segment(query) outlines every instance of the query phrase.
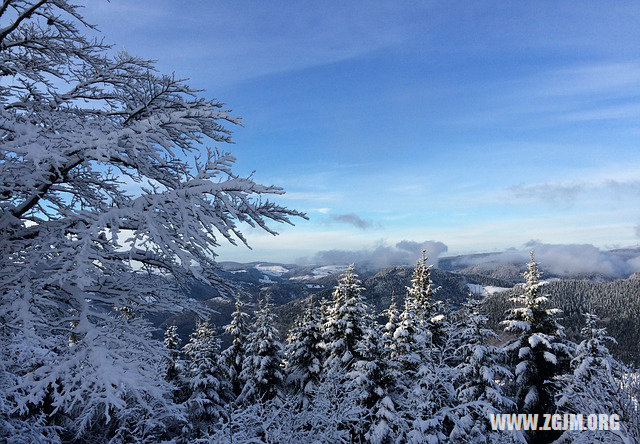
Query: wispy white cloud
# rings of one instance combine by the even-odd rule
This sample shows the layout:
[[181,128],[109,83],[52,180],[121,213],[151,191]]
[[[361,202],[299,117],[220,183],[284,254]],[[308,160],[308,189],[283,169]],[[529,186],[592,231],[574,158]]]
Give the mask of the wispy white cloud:
[[552,203],[556,203],[560,202],[569,203],[574,202],[579,196],[588,192],[603,191],[613,193],[619,198],[630,195],[634,197],[640,198],[640,180],[623,181],[612,179],[608,179],[603,181],[597,182],[559,183],[542,183],[527,185],[516,185],[507,188],[508,192],[514,197],[520,199],[534,199]]
[[[411,36],[411,25],[406,22],[407,11],[399,5],[389,4],[366,8],[356,4],[340,3],[340,13],[323,13],[305,3],[288,2],[279,4],[247,2],[215,2],[193,3],[188,6],[178,2],[155,2],[151,4],[113,0],[106,6],[90,5],[86,13],[92,20],[108,24],[109,30],[120,30],[121,43],[132,42],[146,54],[168,61],[179,61],[182,68],[201,71],[203,62],[208,64],[208,77],[218,85],[230,85],[262,76],[300,70],[316,66],[347,60],[407,41]],[[146,33],[142,38],[127,38],[134,27],[139,33],[142,27]],[[168,35],[167,30],[175,31]]]
[[583,122],[594,121],[617,120],[640,119],[640,102],[637,103],[625,104],[610,106],[603,106],[584,110],[567,112],[560,116],[560,119],[570,122]]
[[509,187],[508,190],[514,197],[527,199],[532,198],[541,199],[545,201],[557,202],[558,201],[574,201],[578,194],[582,193],[584,190],[584,184],[560,184],[542,183],[544,184],[524,185],[517,185]]
[[373,222],[364,219],[354,213],[349,213],[345,214],[341,214],[331,215],[329,221],[351,225],[359,229],[364,230],[368,229],[374,226]]
[[537,95],[550,96],[568,96],[601,94],[606,93],[608,97],[619,94],[625,95],[627,91],[640,89],[640,63],[633,61],[613,63],[603,62],[570,66],[549,71],[544,76],[544,80],[532,81],[533,85],[541,86],[537,90]]
[[637,127],[640,117],[640,64],[634,60],[612,63],[605,61],[551,68],[546,67],[520,75],[495,80],[486,85],[484,94],[475,90],[474,104],[458,116],[445,116],[450,124],[461,126],[484,127],[492,127],[507,124],[512,128],[546,128],[562,126],[570,123],[616,121],[625,122],[628,127]]

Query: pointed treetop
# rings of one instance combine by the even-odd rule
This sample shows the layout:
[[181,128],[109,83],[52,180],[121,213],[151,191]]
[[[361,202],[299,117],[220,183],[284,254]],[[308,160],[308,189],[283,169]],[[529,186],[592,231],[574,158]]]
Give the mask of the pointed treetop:
[[542,272],[538,268],[538,264],[535,260],[535,254],[532,249],[530,252],[530,261],[528,264],[528,271],[523,274],[527,282],[527,286],[531,286],[539,284],[539,279],[542,275]]
[[522,274],[525,279],[525,283],[523,287],[523,293],[511,299],[513,301],[522,303],[532,309],[538,309],[543,304],[548,301],[547,295],[539,295],[539,289],[545,284],[539,280],[543,273],[539,269],[535,257],[534,251],[530,251],[530,261],[527,265],[527,271]]
[[236,309],[239,309],[245,306],[246,306],[246,304],[242,299],[242,293],[240,292],[238,292],[236,296],[236,297],[235,305]]
[[351,263],[353,264],[349,264],[347,268],[341,278],[342,281],[347,282],[352,282],[356,277],[357,279],[357,275],[355,271],[355,264]]
[[167,349],[171,350],[175,350],[179,349],[179,345],[181,341],[178,335],[177,326],[175,325],[171,325],[165,330],[164,337],[164,344]]
[[596,348],[605,343],[606,341],[617,345],[617,341],[612,337],[608,336],[606,327],[598,327],[602,320],[600,317],[594,313],[588,312],[584,314],[585,323],[581,330],[581,335],[583,338],[583,342],[577,347],[581,348],[586,347]]
[[361,288],[361,283],[355,271],[354,264],[350,264],[343,274],[339,278],[338,284],[335,288],[333,294],[334,304],[345,302],[342,300],[353,295],[351,293],[358,293],[365,289]]
[[427,265],[427,260],[426,251],[423,249],[421,258],[417,262],[411,281],[411,287],[407,287],[407,290],[409,298],[414,300],[421,316],[427,319],[431,318],[433,290],[433,283],[430,277],[430,273],[431,267]]
[[266,291],[262,293],[262,294],[258,299],[258,308],[259,310],[270,307],[271,294],[270,291]]

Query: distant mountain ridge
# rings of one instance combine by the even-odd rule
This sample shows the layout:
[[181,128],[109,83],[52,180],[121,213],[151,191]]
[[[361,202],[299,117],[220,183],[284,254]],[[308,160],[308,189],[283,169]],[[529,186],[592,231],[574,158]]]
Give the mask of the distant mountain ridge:
[[[640,247],[631,247],[600,251],[591,246],[574,245],[570,246],[552,245],[539,245],[543,250],[541,255],[536,254],[541,270],[547,278],[578,279],[584,279],[602,282],[625,278],[640,270]],[[509,281],[514,284],[522,281],[522,274],[526,269],[527,258],[522,251],[516,250],[506,250],[508,251],[470,254],[444,257],[439,258],[437,265],[442,270],[458,272],[465,274],[475,274]],[[589,266],[585,267],[580,267],[581,262],[587,262]],[[552,265],[545,256],[549,256],[554,259]],[[581,257],[581,249],[585,250],[585,257]],[[532,250],[536,250],[536,245],[532,245]]]
[[[567,313],[567,330],[570,336],[577,334],[582,321],[580,313],[588,310],[595,311],[605,319],[612,334],[620,344],[613,349],[624,359],[640,362],[640,347],[628,343],[640,338],[640,273],[618,280],[598,275],[577,275],[571,279],[557,277],[550,273],[545,273],[549,291],[554,295],[554,302]],[[251,308],[260,296],[268,293],[278,316],[278,327],[283,337],[307,304],[329,298],[345,265],[320,266],[287,264],[268,262],[239,263],[235,262],[219,262],[219,275],[234,286]],[[432,268],[432,278],[437,289],[435,297],[455,307],[464,302],[470,294],[486,298],[488,314],[495,328],[499,330],[499,322],[509,304],[506,298],[513,293],[514,286],[523,281],[522,274],[526,265],[485,262],[491,266],[462,266],[466,259],[489,258],[495,253],[441,258],[438,266]],[[372,309],[379,313],[390,305],[391,294],[395,294],[399,307],[403,303],[406,286],[410,285],[413,266],[398,266],[380,270],[360,269],[355,266],[365,289],[365,298]],[[199,300],[214,311],[210,318],[222,335],[233,309],[233,301],[227,297],[222,297],[216,289],[194,283],[186,296]],[[185,340],[194,327],[196,317],[194,313],[183,313],[178,315],[158,318],[156,324],[163,328],[176,324],[181,335]],[[620,252],[633,258],[637,250],[631,249]],[[607,293],[612,295],[610,300],[606,298]]]

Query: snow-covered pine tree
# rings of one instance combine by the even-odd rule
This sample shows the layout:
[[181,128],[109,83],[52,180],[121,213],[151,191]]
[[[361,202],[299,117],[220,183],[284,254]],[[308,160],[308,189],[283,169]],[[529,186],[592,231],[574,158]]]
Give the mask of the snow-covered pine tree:
[[243,382],[243,387],[237,401],[246,404],[282,398],[284,386],[283,359],[283,347],[279,339],[279,334],[275,326],[275,316],[272,312],[268,294],[259,303],[259,310],[257,310],[254,330],[249,333],[245,349],[245,356],[240,377]]
[[168,353],[166,368],[166,379],[171,382],[177,383],[181,372],[180,357],[180,344],[181,340],[178,335],[177,326],[171,325],[165,330],[164,337],[164,345]]
[[500,347],[490,344],[499,337],[495,332],[487,327],[488,318],[480,313],[481,301],[470,297],[457,314],[454,332],[458,345],[457,352],[462,362],[457,367],[455,373],[455,380],[457,399],[458,403],[466,403],[473,404],[462,422],[463,427],[453,431],[459,442],[480,443],[489,443],[490,427],[488,420],[490,414],[513,411],[514,404],[504,391],[505,382],[511,381],[512,375],[506,365],[506,354]]
[[[167,355],[165,361],[165,378],[169,383],[173,385],[173,402],[184,405],[184,403],[191,394],[191,390],[189,386],[189,372],[183,357],[183,352],[180,346],[181,342],[176,325],[171,325],[165,330],[164,337],[164,344]],[[169,420],[167,429],[162,437],[170,437],[179,435],[186,421],[186,416],[184,421],[180,418],[174,418]]]
[[231,336],[232,342],[230,346],[222,352],[222,358],[227,374],[228,379],[231,384],[233,393],[235,397],[239,396],[244,384],[240,376],[242,371],[242,366],[245,356],[245,349],[249,328],[248,324],[249,320],[249,316],[245,311],[246,304],[242,301],[240,293],[238,293],[236,298],[235,307],[230,324],[225,327],[225,332]]
[[310,302],[302,318],[294,325],[289,334],[285,351],[285,369],[286,381],[298,398],[299,405],[303,410],[308,408],[320,381],[324,358],[325,346],[323,339],[323,329],[319,309]]
[[[513,364],[515,379],[515,400],[518,412],[538,414],[555,413],[555,395],[557,391],[556,379],[565,373],[569,360],[570,350],[566,342],[563,328],[556,319],[561,310],[548,307],[548,295],[541,295],[544,283],[540,282],[541,273],[535,260],[534,253],[531,251],[531,259],[528,265],[528,271],[523,274],[526,281],[520,294],[510,299],[517,305],[508,311],[507,319],[502,322],[505,326],[505,331],[517,336],[504,345],[504,349],[509,355]],[[537,431],[530,434],[532,438],[544,442],[553,438],[557,434]]]
[[403,310],[400,314],[399,321],[393,334],[393,340],[391,357],[396,363],[401,374],[408,380],[412,380],[420,365],[428,356],[431,343],[431,335],[422,322],[418,318],[415,300],[408,296],[405,298]]
[[386,319],[383,329],[382,337],[383,351],[387,360],[391,360],[392,352],[394,348],[394,334],[400,322],[400,313],[397,307],[397,299],[394,291],[391,296],[390,305],[382,314]]
[[[205,99],[184,81],[158,73],[152,62],[124,53],[115,54],[102,40],[86,37],[82,30],[95,31],[82,16],[80,8],[68,0],[5,0],[0,7],[0,213],[0,357],[3,362],[0,391],[7,394],[0,415],[15,418],[15,430],[35,430],[29,419],[45,416],[45,425],[64,417],[65,424],[50,436],[74,434],[81,440],[87,426],[102,424],[105,434],[116,433],[115,419],[127,409],[143,422],[147,416],[162,417],[159,406],[172,415],[180,416],[179,408],[166,403],[171,397],[171,385],[155,371],[164,357],[162,343],[147,334],[151,327],[138,319],[130,322],[115,313],[114,307],[131,307],[138,317],[150,311],[179,311],[184,305],[177,296],[177,285],[190,276],[218,286],[223,283],[215,276],[215,249],[221,240],[246,242],[237,224],[243,221],[272,233],[267,221],[286,222],[297,213],[257,197],[284,193],[279,187],[261,185],[232,173],[233,155],[203,148],[205,144],[230,142],[229,126],[241,122],[218,101]],[[31,441],[33,436],[16,433],[12,439]]]
[[354,363],[362,358],[357,345],[364,337],[367,327],[367,306],[362,294],[364,289],[359,281],[353,265],[350,265],[339,281],[333,292],[333,300],[330,307],[325,327],[325,336],[326,350],[325,371],[330,372],[340,369],[348,372]]
[[433,323],[422,322],[422,336],[426,338],[425,344],[421,350],[423,357],[415,374],[413,384],[409,385],[410,390],[407,396],[407,402],[404,407],[405,415],[409,420],[410,427],[406,439],[411,442],[449,442],[456,433],[466,427],[468,415],[476,405],[476,401],[468,402],[460,402],[456,397],[455,383],[457,370],[454,365],[459,359],[454,359],[459,338],[450,321],[451,313],[441,315],[436,330],[439,334],[439,341],[435,345],[431,339]]
[[358,342],[357,351],[362,358],[355,362],[347,376],[355,387],[359,402],[363,409],[363,416],[359,424],[360,434],[368,442],[376,444],[391,442],[397,437],[398,431],[402,426],[401,419],[392,400],[392,393],[395,387],[395,380],[396,374],[392,371],[391,362],[386,359],[382,336],[382,328],[368,315],[368,325],[364,337]]
[[590,313],[585,313],[585,325],[581,330],[582,341],[577,346],[570,366],[575,369],[574,374],[575,378],[593,379],[599,377],[600,372],[604,370],[609,375],[615,375],[620,369],[620,363],[610,353],[606,343],[615,344],[618,342],[612,337],[607,335],[607,329],[598,325],[601,321],[597,315]]
[[444,334],[443,315],[438,313],[443,311],[442,304],[434,299],[435,292],[431,278],[431,266],[427,265],[427,259],[426,252],[424,249],[420,258],[417,262],[411,280],[411,286],[406,287],[407,293],[407,297],[412,299],[415,306],[415,310],[418,322],[424,324],[431,333],[433,344],[439,345]]
[[407,293],[414,299],[418,312],[418,316],[422,319],[429,321],[433,315],[433,284],[430,275],[431,267],[427,265],[427,260],[426,251],[423,249],[421,258],[417,261],[411,281],[411,286],[407,288]]
[[[621,426],[619,431],[592,431],[588,433],[568,430],[564,433],[560,441],[584,444],[589,443],[611,442],[613,435],[617,437],[616,442],[631,442],[640,438],[640,410],[637,406],[637,392],[635,402],[628,402],[625,395],[626,374],[630,371],[610,354],[607,343],[616,343],[615,339],[607,335],[606,328],[599,327],[600,319],[596,314],[585,313],[585,326],[581,330],[582,341],[577,345],[571,363],[572,372],[565,375],[562,379],[562,389],[557,401],[557,405],[561,412],[580,413],[587,412],[607,415],[615,413],[621,416]],[[635,408],[629,409],[628,406],[634,404]]]
[[208,434],[212,430],[219,428],[222,421],[226,419],[225,404],[231,399],[231,388],[219,359],[220,349],[220,341],[216,336],[216,331],[208,321],[198,321],[188,343],[184,346],[184,350],[190,358],[189,367],[189,383],[190,395],[186,402],[189,418],[187,429],[196,437]]
[[[319,304],[320,320],[323,330],[323,340],[326,347],[327,339],[327,326],[331,317],[333,302],[332,298],[322,298]],[[326,359],[326,353],[325,356]]]
[[412,385],[412,389],[407,395],[408,399],[404,409],[404,415],[409,425],[406,440],[411,443],[434,442],[448,442],[451,430],[455,425],[458,419],[454,407],[456,406],[455,391],[453,384],[454,375],[451,368],[441,361],[434,359],[429,359],[422,364],[416,374],[416,382]]
[[391,390],[391,397],[402,425],[398,431],[398,437],[406,441],[412,424],[416,421],[418,399],[416,391],[419,371],[423,363],[431,359],[431,332],[426,328],[426,324],[419,319],[414,298],[408,294],[405,299],[403,309],[399,316],[396,327],[390,340],[389,346],[390,350],[388,367],[393,377],[393,386]]
[[[566,384],[557,406],[564,407],[573,400],[586,397],[593,399],[594,394],[600,398],[592,407],[591,411],[599,413],[601,408],[606,408],[607,400],[612,398],[613,392],[618,389],[615,378],[620,376],[622,369],[622,364],[617,361],[611,355],[607,346],[607,342],[615,344],[615,339],[607,335],[606,328],[597,326],[600,320],[597,315],[590,313],[585,313],[585,324],[581,331],[582,340],[576,347],[571,364],[572,373],[568,374],[564,379]],[[592,393],[592,386],[596,382],[609,387],[609,391],[604,393]]]

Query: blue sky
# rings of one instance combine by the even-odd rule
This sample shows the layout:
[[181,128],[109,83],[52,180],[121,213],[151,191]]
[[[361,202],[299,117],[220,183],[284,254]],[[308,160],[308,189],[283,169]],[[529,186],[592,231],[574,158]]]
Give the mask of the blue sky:
[[498,250],[521,246],[532,239],[547,243],[589,243],[601,248],[637,245],[640,239],[640,2],[299,2],[135,1],[91,2],[84,14],[103,31],[106,40],[136,55],[157,59],[160,70],[191,78],[191,84],[224,101],[244,120],[244,127],[235,129],[235,145],[228,148],[238,157],[238,171],[247,174],[255,169],[257,181],[283,186],[288,192],[276,201],[308,213],[309,221],[298,220],[295,227],[281,227],[276,238],[248,228],[247,236],[254,249],[226,246],[220,248],[220,260],[266,260],[288,262],[331,249],[358,250],[394,245],[401,240],[444,242],[450,254]]

